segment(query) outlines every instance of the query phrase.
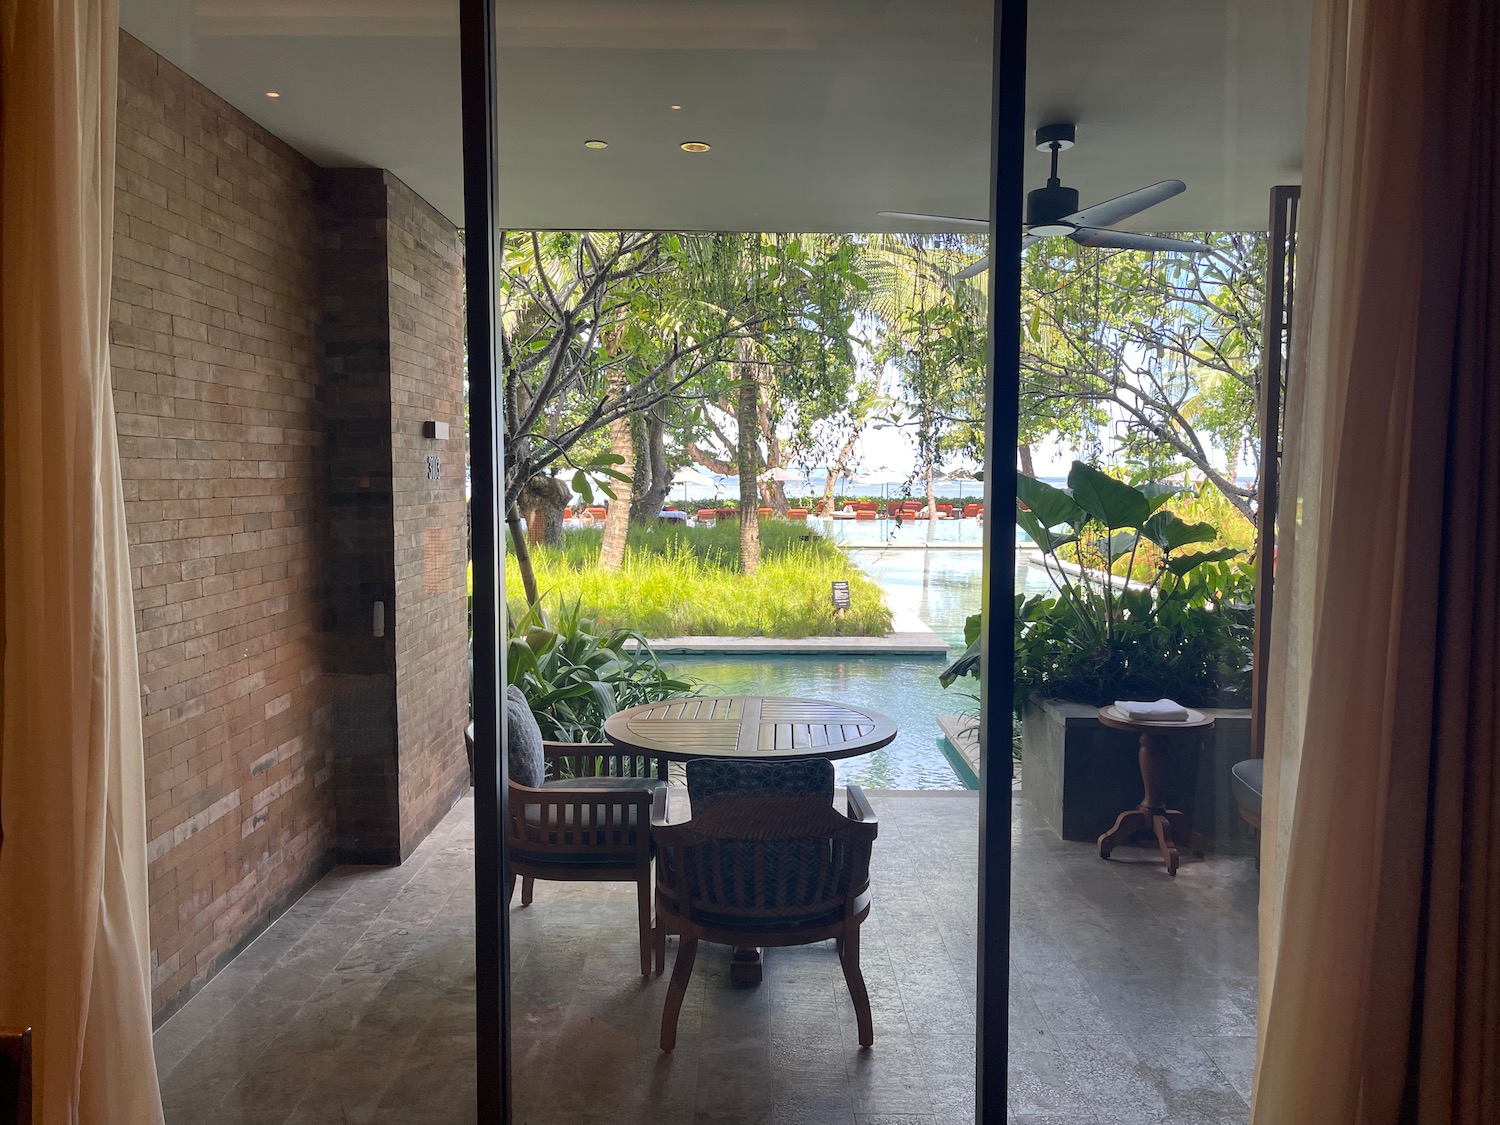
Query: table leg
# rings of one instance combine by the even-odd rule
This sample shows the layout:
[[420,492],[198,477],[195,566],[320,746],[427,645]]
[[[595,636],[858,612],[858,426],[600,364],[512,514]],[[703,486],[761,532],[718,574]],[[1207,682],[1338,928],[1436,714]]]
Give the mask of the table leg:
[[1140,735],[1139,766],[1143,784],[1143,798],[1139,805],[1120,814],[1111,829],[1099,837],[1097,844],[1100,856],[1107,860],[1116,846],[1126,843],[1137,834],[1150,833],[1154,836],[1170,875],[1175,876],[1179,865],[1179,854],[1176,844],[1177,833],[1190,842],[1192,835],[1192,819],[1184,812],[1166,808],[1161,792],[1166,763],[1165,749],[1159,735],[1143,731]]
[[762,950],[757,947],[735,947],[731,953],[730,976],[732,984],[744,986],[760,984],[763,977],[763,965]]

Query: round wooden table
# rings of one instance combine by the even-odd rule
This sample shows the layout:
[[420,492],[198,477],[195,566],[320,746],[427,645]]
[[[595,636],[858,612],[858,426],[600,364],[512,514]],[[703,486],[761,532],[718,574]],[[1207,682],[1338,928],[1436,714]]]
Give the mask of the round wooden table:
[[1112,828],[1099,837],[1097,843],[1100,856],[1108,860],[1114,847],[1126,842],[1137,833],[1153,833],[1170,875],[1175,876],[1179,867],[1178,838],[1191,843],[1193,829],[1191,816],[1183,811],[1166,808],[1162,787],[1166,764],[1166,743],[1169,736],[1177,732],[1202,730],[1213,725],[1215,719],[1187,707],[1188,720],[1175,722],[1149,722],[1129,719],[1112,704],[1098,709],[1099,720],[1108,727],[1139,734],[1139,765],[1144,791],[1140,804],[1119,814]]
[[610,741],[624,748],[681,761],[700,758],[738,758],[758,760],[780,760],[821,757],[835,760],[868,753],[892,742],[898,732],[892,720],[877,712],[845,704],[802,698],[750,696],[698,697],[648,704],[621,711],[606,720],[603,730]]
[[[803,698],[751,696],[698,697],[648,704],[624,710],[607,719],[602,730],[611,742],[623,748],[679,761],[707,758],[727,758],[768,761],[813,758],[841,759],[868,753],[891,743],[898,732],[894,722],[880,713],[850,705]],[[760,949],[744,946],[731,951],[730,980],[739,985],[757,984],[762,978],[763,963]]]

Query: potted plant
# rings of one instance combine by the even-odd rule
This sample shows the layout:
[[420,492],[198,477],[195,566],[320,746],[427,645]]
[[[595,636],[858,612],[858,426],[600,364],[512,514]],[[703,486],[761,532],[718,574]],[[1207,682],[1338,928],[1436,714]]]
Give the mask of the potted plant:
[[[1046,594],[1016,596],[1014,712],[1022,721],[1023,786],[1028,796],[1066,838],[1087,839],[1104,830],[1122,805],[1121,793],[1139,789],[1134,756],[1121,752],[1121,740],[1099,726],[1095,709],[1117,699],[1170,697],[1187,706],[1236,709],[1249,703],[1254,566],[1235,561],[1243,552],[1227,547],[1207,547],[1219,538],[1212,524],[1187,522],[1164,507],[1178,489],[1153,482],[1137,487],[1075,461],[1065,490],[1021,474],[1017,483],[1017,524],[1034,545],[1053,588]],[[1216,806],[1199,812],[1200,825],[1228,827],[1227,818],[1217,816],[1224,757],[1234,761],[1233,743],[1248,737],[1248,717],[1229,713],[1215,730],[1207,788],[1194,786]],[[977,641],[941,675],[945,686],[964,675],[978,675]],[[1192,786],[1196,754],[1174,763],[1168,785]]]

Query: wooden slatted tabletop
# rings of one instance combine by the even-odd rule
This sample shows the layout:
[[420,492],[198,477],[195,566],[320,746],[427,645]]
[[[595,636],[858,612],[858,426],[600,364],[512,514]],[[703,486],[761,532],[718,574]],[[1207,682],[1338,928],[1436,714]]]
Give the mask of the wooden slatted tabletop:
[[776,760],[818,757],[837,759],[865,754],[891,743],[897,732],[894,722],[880,713],[850,705],[819,700],[781,697],[734,696],[726,697],[696,697],[644,705],[619,712],[606,721],[603,732],[615,745],[683,761],[696,758],[735,757]]

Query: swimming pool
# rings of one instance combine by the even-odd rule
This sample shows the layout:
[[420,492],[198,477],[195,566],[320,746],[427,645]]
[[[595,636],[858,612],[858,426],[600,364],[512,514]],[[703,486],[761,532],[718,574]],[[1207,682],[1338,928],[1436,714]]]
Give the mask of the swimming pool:
[[962,544],[978,548],[982,542],[983,523],[976,519],[931,521],[924,519],[911,519],[900,521],[886,519],[867,521],[815,518],[808,519],[809,527],[845,547],[892,545],[909,549],[930,543],[945,547]]
[[[976,683],[968,679],[945,691],[937,681],[945,663],[935,659],[841,655],[757,657],[756,656],[671,656],[670,663],[717,693],[803,696],[845,701],[885,713],[895,721],[900,733],[890,745],[874,753],[835,763],[838,783],[895,789],[960,789],[965,787],[943,752],[936,717],[975,708]],[[882,586],[894,614],[918,617],[950,644],[950,658],[962,651],[964,620],[981,607],[982,557],[979,551],[887,549],[852,547],[850,557]],[[1033,593],[1051,587],[1043,570],[1018,554],[1015,575],[1016,587]]]

